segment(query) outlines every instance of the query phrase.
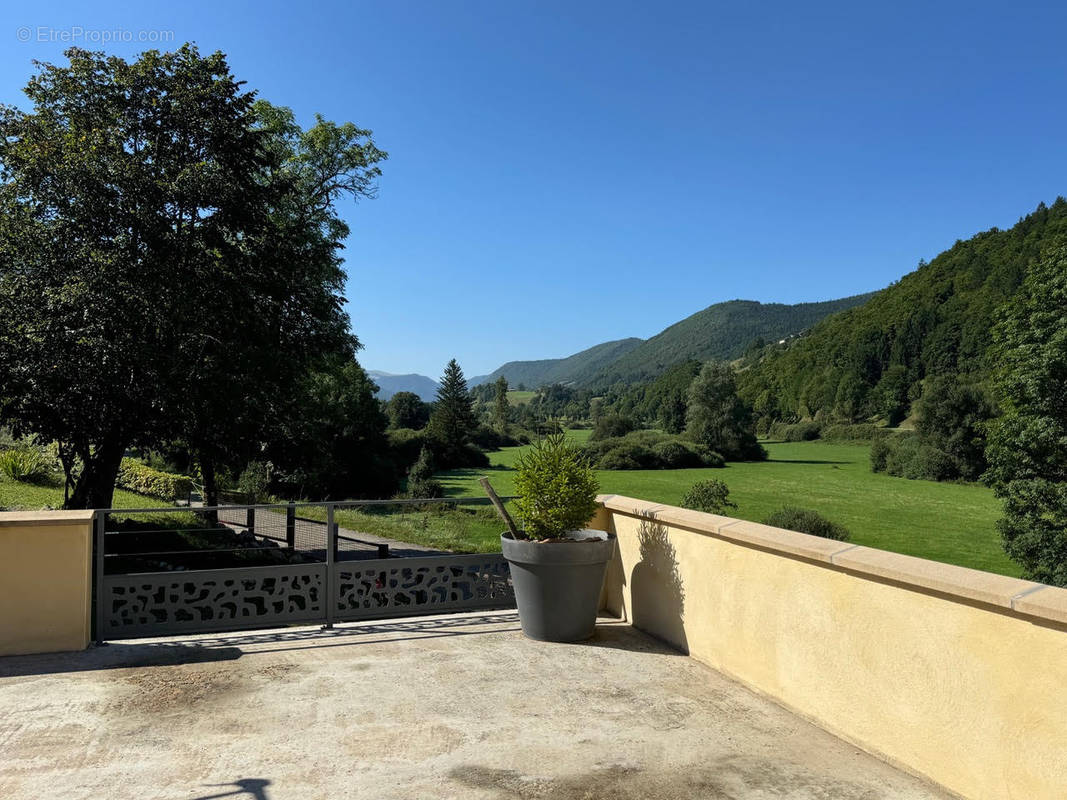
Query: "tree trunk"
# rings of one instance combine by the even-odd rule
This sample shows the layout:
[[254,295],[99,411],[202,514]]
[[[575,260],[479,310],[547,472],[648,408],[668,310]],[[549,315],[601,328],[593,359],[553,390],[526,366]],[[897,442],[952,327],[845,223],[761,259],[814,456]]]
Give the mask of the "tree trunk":
[[110,437],[84,461],[82,471],[64,507],[72,509],[104,509],[112,507],[115,484],[122,459],[129,443],[118,437]]
[[[198,453],[203,483],[203,500],[205,508],[218,506],[218,495],[217,478],[214,460],[211,456],[206,454],[201,449]],[[209,524],[214,526],[218,526],[218,511],[208,511],[204,515]]]

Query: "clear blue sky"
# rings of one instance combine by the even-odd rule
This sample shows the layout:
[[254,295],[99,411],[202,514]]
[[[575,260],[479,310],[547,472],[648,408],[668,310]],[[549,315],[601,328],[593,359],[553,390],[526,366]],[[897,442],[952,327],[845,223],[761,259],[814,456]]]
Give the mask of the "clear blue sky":
[[[377,143],[390,153],[377,200],[343,208],[353,228],[346,253],[349,308],[367,368],[438,375],[447,359],[457,357],[469,376],[490,371],[506,359],[559,357],[607,339],[648,335],[712,303],[737,297],[782,302],[819,300],[881,288],[954,242],[990,226],[1008,227],[1039,203],[1067,193],[1067,11],[1062,4],[898,3],[679,3],[459,1],[246,4],[218,1],[135,5],[23,3],[0,11],[0,101],[19,102],[33,59],[58,60],[66,44],[38,40],[42,31],[171,30],[176,40],[226,52],[236,74],[273,103],[291,106],[305,124],[315,112],[373,129]],[[82,38],[81,44],[130,56],[146,47],[138,42],[96,46]]]

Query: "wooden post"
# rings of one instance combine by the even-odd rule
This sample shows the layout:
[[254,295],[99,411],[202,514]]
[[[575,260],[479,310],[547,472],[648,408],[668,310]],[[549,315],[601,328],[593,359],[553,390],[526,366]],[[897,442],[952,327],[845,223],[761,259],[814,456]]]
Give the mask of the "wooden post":
[[296,513],[296,507],[294,503],[290,502],[287,507],[286,512],[286,537],[287,547],[291,550],[295,549]]
[[505,523],[513,539],[527,539],[526,535],[519,530],[497,494],[489,482],[488,477],[482,477],[478,481],[488,495],[491,502]]

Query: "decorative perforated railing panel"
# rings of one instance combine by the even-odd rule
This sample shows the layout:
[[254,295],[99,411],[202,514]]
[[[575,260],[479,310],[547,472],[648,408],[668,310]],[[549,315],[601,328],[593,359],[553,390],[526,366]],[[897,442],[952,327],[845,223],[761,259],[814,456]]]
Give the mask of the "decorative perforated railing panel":
[[124,638],[231,628],[250,628],[321,620],[325,619],[326,564],[311,564],[125,575],[104,577],[99,597],[105,605],[101,617],[104,629],[98,638]]
[[336,614],[338,619],[348,620],[442,612],[456,610],[514,607],[514,599],[508,564],[500,554],[444,556],[346,562],[335,565]]

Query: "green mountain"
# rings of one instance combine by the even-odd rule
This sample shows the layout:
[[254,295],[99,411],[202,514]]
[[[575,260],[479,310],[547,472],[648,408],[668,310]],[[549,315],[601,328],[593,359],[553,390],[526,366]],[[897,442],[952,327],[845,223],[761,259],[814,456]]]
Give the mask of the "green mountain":
[[1067,201],[1059,197],[1050,208],[1043,204],[1008,230],[990,229],[955,245],[877,294],[863,306],[836,314],[815,325],[809,333],[785,344],[768,346],[740,375],[740,390],[762,416],[787,420],[819,416],[853,420],[874,417],[901,420],[920,391],[924,377],[936,375],[959,376],[960,380],[983,383],[991,367],[986,356],[996,309],[1017,291],[1027,268],[1048,249],[1067,242]]
[[531,389],[554,383],[572,383],[586,378],[642,344],[642,340],[636,337],[599,344],[565,358],[528,361],[515,361],[506,363],[487,376],[479,376],[468,382],[472,386],[494,381],[502,375],[506,377],[512,387],[522,384]]
[[863,304],[874,295],[864,294],[830,301],[789,305],[742,300],[736,300],[715,304],[682,320],[633,348],[596,373],[589,373],[585,383],[595,387],[605,387],[618,382],[631,383],[656,377],[673,365],[689,360],[730,360],[740,357],[755,341],[775,342],[800,333],[828,315]]

